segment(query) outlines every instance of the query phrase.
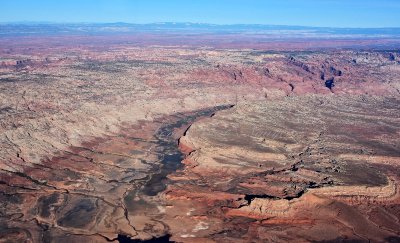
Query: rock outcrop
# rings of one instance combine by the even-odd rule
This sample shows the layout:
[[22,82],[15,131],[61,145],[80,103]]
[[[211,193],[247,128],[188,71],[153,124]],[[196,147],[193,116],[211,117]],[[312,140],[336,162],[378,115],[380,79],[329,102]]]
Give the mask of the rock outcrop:
[[[321,241],[343,239],[382,241],[396,238],[399,234],[400,177],[399,170],[400,153],[398,137],[400,125],[400,99],[388,98],[357,96],[348,97],[305,96],[269,102],[241,104],[229,110],[218,112],[214,117],[195,122],[179,141],[186,154],[184,174],[174,178],[175,182],[169,188],[167,198],[172,206],[167,212],[172,222],[176,216],[181,221],[192,221],[214,226],[197,231],[171,227],[173,239],[186,242],[184,232],[189,232],[193,240],[206,236],[217,242],[227,240],[245,241],[249,239],[284,241],[293,240]],[[175,208],[186,208],[187,216],[178,216]],[[239,236],[237,230],[242,230]]]

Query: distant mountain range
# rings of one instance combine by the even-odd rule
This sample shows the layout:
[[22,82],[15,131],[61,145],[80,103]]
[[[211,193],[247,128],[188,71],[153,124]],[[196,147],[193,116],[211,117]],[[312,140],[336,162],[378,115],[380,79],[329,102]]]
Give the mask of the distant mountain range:
[[276,37],[304,37],[327,38],[335,37],[342,38],[396,38],[400,37],[400,28],[341,28],[319,27],[293,26],[273,25],[245,24],[223,25],[195,23],[179,23],[167,22],[147,24],[115,23],[68,23],[23,22],[19,23],[0,23],[0,36],[19,36],[42,35],[99,35],[144,33],[181,34],[237,34],[270,35]]

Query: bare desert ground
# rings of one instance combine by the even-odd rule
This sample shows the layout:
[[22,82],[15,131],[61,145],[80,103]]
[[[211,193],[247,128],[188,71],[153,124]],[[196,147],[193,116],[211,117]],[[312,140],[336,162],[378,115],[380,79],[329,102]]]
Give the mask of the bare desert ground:
[[237,36],[236,42],[227,43],[211,35],[202,38],[176,39],[165,36],[143,34],[135,36],[7,36],[0,39],[0,242],[145,242],[152,239],[161,242],[336,242],[400,242],[400,52],[394,48],[397,40],[349,40],[259,41],[249,42]]

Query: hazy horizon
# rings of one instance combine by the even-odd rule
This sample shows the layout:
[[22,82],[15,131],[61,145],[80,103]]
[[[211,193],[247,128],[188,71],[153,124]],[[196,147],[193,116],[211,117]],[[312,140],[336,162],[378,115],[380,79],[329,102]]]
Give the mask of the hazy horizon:
[[323,26],[301,25],[274,24],[264,24],[250,23],[244,24],[238,23],[226,24],[222,24],[206,22],[174,22],[170,21],[154,22],[141,23],[133,22],[125,22],[121,21],[111,22],[89,22],[91,21],[83,22],[68,22],[46,21],[0,21],[0,24],[20,24],[24,25],[25,24],[30,25],[34,24],[43,25],[77,25],[81,24],[84,25],[116,25],[120,24],[129,25],[159,25],[166,24],[175,25],[173,24],[180,25],[184,24],[191,25],[196,25],[223,26],[257,26],[264,27],[262,26],[269,27],[267,26],[274,27],[285,27],[308,28],[325,29],[323,28],[330,29],[400,29],[400,26],[386,27],[341,27]]
[[195,23],[225,25],[245,24],[256,25],[291,26],[338,28],[400,28],[400,2],[393,0],[383,0],[379,1],[373,0],[356,0],[352,1],[336,0],[323,1],[311,0],[264,1],[260,0],[224,0],[214,1],[208,0],[193,2],[178,0],[163,1],[159,0],[146,1],[142,0],[131,1],[125,0],[116,0],[112,1],[102,0],[95,1],[91,0],[77,1],[79,0],[61,1],[39,0],[34,1],[22,0],[2,0],[0,4],[1,10],[0,23],[22,23],[26,22],[57,23],[118,23],[147,24],[167,22],[186,23]]

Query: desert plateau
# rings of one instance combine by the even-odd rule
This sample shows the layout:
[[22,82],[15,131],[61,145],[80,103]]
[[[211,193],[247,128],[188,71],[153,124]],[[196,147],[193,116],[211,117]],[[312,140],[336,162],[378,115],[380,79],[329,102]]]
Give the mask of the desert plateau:
[[30,24],[0,25],[0,242],[267,242],[400,242],[400,31],[396,29],[374,35],[369,33],[342,33],[340,29],[331,31],[290,29],[278,34],[273,28],[260,33],[259,26],[250,34],[246,32],[249,26],[223,27],[167,24],[158,25],[130,25],[94,26]]

